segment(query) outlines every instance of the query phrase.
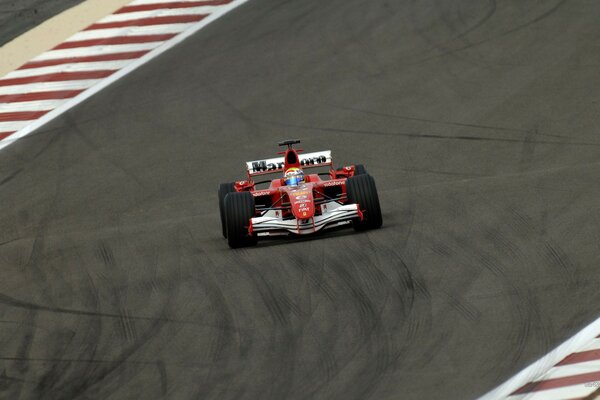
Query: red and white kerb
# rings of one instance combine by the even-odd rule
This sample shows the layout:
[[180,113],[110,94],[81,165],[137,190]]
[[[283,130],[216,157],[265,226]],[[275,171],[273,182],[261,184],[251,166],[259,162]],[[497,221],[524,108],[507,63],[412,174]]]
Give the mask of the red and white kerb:
[[[98,91],[98,85],[105,87],[108,79],[116,80],[118,72],[129,72],[145,62],[179,42],[208,23],[241,4],[247,0],[136,0],[98,21],[54,48],[36,57],[24,65],[0,79],[0,149],[22,134],[24,129],[30,127],[52,111],[61,108],[63,112],[78,103],[77,98],[85,99],[90,95],[79,97],[91,90]],[[70,107],[64,107],[69,102]]]
[[478,400],[595,400],[600,398],[600,334],[600,319],[598,319],[554,350],[494,390],[483,396]]

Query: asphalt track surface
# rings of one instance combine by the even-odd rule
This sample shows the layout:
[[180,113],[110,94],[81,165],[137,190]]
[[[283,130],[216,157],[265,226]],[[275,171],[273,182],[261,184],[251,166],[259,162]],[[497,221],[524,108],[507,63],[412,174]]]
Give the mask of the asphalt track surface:
[[0,0],[0,47],[23,33],[65,10],[82,2],[82,0]]
[[[252,0],[180,45],[0,154],[0,263],[3,269],[0,284],[0,398],[18,399],[472,399],[496,386],[599,316],[600,163],[599,26],[600,3],[593,1],[378,1],[338,0],[282,1]],[[244,161],[273,155],[276,140],[298,137],[306,150],[331,149],[339,164],[363,162],[378,182],[385,227],[364,234],[346,230],[308,240],[273,240],[250,249],[230,250],[221,236],[216,194],[218,183],[243,178]]]

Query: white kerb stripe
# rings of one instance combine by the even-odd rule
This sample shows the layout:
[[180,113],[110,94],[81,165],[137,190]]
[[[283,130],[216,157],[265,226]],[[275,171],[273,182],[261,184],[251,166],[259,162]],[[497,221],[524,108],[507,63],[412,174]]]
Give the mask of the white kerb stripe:
[[578,352],[593,350],[600,350],[600,339],[596,338],[595,339],[591,341],[588,345],[581,347],[583,348],[578,349]]
[[[134,0],[134,1],[128,4],[129,5],[136,5],[155,4],[165,3],[178,2],[197,1],[199,0]],[[205,0],[203,1],[207,1],[209,0]]]
[[70,37],[67,42],[88,40],[95,39],[102,39],[116,37],[150,35],[165,34],[174,34],[179,33],[187,29],[195,23],[178,23],[176,24],[150,25],[151,26],[135,26],[119,28],[99,29],[80,32]]
[[44,111],[51,110],[59,106],[67,100],[40,100],[38,101],[25,102],[9,103],[0,103],[0,113],[15,112]]
[[120,69],[134,61],[135,60],[118,60],[116,61],[95,62],[83,63],[77,63],[56,65],[54,66],[17,70],[7,74],[5,78],[13,78],[28,77],[54,73],[67,72],[81,72],[107,70],[116,70]]
[[20,85],[4,86],[0,86],[0,95],[7,95],[54,91],[73,90],[80,90],[89,88],[100,81],[99,79],[92,79],[88,80],[79,80],[69,81],[49,82],[33,83]]
[[0,122],[0,132],[7,132],[18,131],[22,129],[30,124],[35,121],[12,121],[8,122]]
[[160,9],[148,11],[142,11],[119,14],[113,14],[103,18],[96,23],[100,23],[121,22],[125,21],[149,18],[172,16],[195,15],[200,15],[213,13],[213,12],[220,7],[210,6],[203,6],[199,7],[182,8],[172,9]]
[[92,56],[97,55],[109,54],[147,50],[152,50],[165,42],[151,42],[149,43],[117,45],[93,46],[80,48],[55,50],[48,51],[33,59],[35,61],[51,60],[55,59]]
[[579,385],[567,386],[565,387],[534,392],[518,395],[508,397],[508,400],[561,400],[570,399],[587,396],[597,389],[591,386],[586,386],[583,384]]
[[585,362],[560,366],[555,367],[551,369],[545,374],[540,378],[535,380],[544,380],[576,375],[600,371],[600,360],[594,360]]

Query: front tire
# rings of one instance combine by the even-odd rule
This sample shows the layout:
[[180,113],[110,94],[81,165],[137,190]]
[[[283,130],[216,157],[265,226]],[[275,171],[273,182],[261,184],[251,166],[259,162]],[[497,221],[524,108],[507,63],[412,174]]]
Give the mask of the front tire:
[[235,192],[235,187],[234,183],[223,183],[219,185],[218,193],[219,205],[220,216],[222,228],[222,233],[224,238],[227,238],[227,236],[225,220],[224,201],[227,194]]
[[357,219],[353,221],[353,226],[355,230],[359,231],[371,229],[376,229],[382,227],[382,218],[379,200],[375,182],[372,176],[365,174],[348,178],[346,182],[346,187],[348,202],[358,204],[363,214],[363,220]]
[[257,241],[256,235],[250,235],[248,231],[250,220],[255,215],[255,204],[253,196],[250,192],[237,192],[230,193],[225,197],[224,204],[226,230],[228,243],[231,248],[236,248],[256,245]]
[[361,164],[355,164],[354,167],[354,176],[363,175],[367,174],[366,168]]

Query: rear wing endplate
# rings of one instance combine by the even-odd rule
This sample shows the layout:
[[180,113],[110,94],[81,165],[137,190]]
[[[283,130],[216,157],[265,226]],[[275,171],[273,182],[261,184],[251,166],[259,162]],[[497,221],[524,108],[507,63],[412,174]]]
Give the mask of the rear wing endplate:
[[[248,177],[279,172],[283,172],[284,166],[284,156],[276,158],[246,162],[248,175]],[[333,164],[330,150],[316,152],[297,155],[303,168],[330,166]]]

